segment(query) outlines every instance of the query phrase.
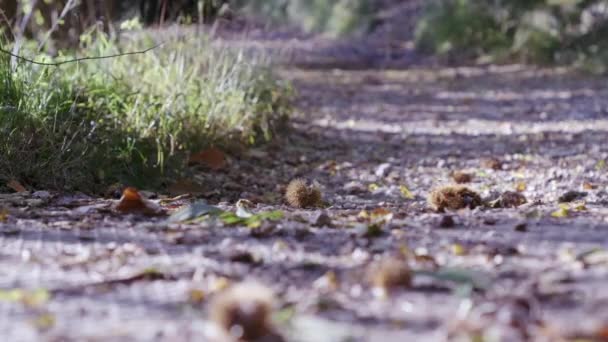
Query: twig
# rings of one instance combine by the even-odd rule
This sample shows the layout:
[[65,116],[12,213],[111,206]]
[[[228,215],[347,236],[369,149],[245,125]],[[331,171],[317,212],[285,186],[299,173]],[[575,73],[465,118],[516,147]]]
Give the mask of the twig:
[[134,51],[123,53],[110,55],[98,56],[90,56],[61,61],[59,62],[41,62],[30,59],[11,52],[7,50],[0,48],[0,52],[11,56],[20,60],[28,62],[33,64],[47,66],[60,66],[64,64],[73,63],[82,61],[87,60],[91,60],[104,59],[115,58],[129,55],[144,54],[164,44],[165,43],[160,43],[144,50],[138,51]]

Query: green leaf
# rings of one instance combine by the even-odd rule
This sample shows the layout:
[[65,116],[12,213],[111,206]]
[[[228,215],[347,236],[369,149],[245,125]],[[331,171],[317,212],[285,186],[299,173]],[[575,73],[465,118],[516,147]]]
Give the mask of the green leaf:
[[219,219],[226,224],[232,225],[237,224],[239,224],[245,222],[245,219],[237,216],[235,213],[229,212],[225,212],[221,214],[220,213]]
[[276,221],[282,219],[284,215],[282,211],[276,210],[277,211],[264,212],[253,215],[249,217],[240,217],[236,214],[231,212],[224,212],[219,216],[223,223],[230,225],[236,225],[240,224],[245,225],[250,228],[256,228],[260,226],[263,222],[268,220],[272,221]]

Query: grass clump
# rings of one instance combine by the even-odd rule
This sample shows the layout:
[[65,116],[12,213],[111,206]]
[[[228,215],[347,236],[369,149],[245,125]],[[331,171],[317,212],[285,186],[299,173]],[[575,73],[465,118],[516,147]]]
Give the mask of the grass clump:
[[433,190],[429,197],[429,202],[436,211],[442,212],[446,209],[453,210],[458,210],[468,208],[473,209],[481,205],[482,201],[480,195],[467,187],[461,186],[446,186]]
[[603,0],[568,1],[541,0],[440,0],[432,3],[417,26],[416,39],[419,48],[439,54],[450,55],[458,54],[473,57],[488,57],[492,60],[517,59],[525,62],[571,64],[605,71],[608,44],[604,38],[608,30],[608,17]]
[[[64,189],[95,191],[108,184],[122,182],[141,187],[155,187],[162,184],[162,175],[169,176],[179,171],[186,162],[188,153],[215,144],[236,140],[251,144],[271,137],[275,128],[284,121],[288,112],[289,88],[273,78],[266,61],[261,58],[226,49],[214,48],[208,41],[177,36],[168,38],[169,43],[143,54],[69,64],[56,68],[23,63],[12,65],[9,56],[0,55],[0,126],[2,133],[0,140],[0,180],[16,179],[35,188]],[[68,56],[98,56],[142,49],[155,43],[148,38],[135,38],[121,43],[94,32],[81,37],[82,48]],[[38,56],[48,61],[51,57]]]

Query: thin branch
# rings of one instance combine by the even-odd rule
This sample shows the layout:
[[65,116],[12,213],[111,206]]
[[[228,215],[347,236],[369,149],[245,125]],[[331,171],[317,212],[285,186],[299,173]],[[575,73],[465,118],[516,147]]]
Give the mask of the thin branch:
[[123,53],[110,55],[98,56],[90,56],[61,61],[59,62],[41,62],[30,59],[13,53],[0,47],[0,52],[6,54],[23,61],[34,64],[38,65],[47,66],[60,66],[64,64],[73,63],[88,60],[93,60],[115,58],[129,55],[144,54],[164,44],[165,43],[160,43],[144,50],[138,51],[134,51]]

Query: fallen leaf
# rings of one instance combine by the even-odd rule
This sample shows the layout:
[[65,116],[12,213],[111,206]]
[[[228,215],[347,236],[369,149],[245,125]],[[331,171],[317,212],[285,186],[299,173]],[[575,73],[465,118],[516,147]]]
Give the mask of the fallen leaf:
[[574,204],[572,209],[579,212],[582,211],[587,211],[586,202],[582,201]]
[[45,313],[38,315],[34,320],[33,318],[32,324],[38,329],[43,330],[47,330],[51,328],[55,325],[56,321],[56,319],[54,315],[50,313]]
[[207,204],[206,202],[201,200],[202,201],[197,201],[181,208],[170,216],[167,221],[171,223],[182,222],[192,220],[201,217],[205,215],[215,215],[219,214],[223,212],[220,208]]
[[593,190],[597,188],[597,185],[594,184],[589,182],[583,182],[582,187],[585,190]]
[[2,209],[0,209],[0,222],[6,222],[9,216],[9,212],[8,209],[4,208]]
[[461,256],[465,255],[467,252],[466,248],[463,245],[459,244],[453,244],[451,247],[451,249],[454,255]]
[[415,197],[411,191],[404,185],[400,185],[400,191],[403,198],[411,200],[415,199]]
[[46,303],[50,300],[51,295],[48,290],[42,289],[31,290],[15,289],[11,289],[9,290],[0,290],[0,301],[16,302],[20,302],[27,306],[32,307],[38,307]]
[[284,215],[282,211],[278,210],[273,211],[265,212],[254,214],[249,217],[240,217],[236,214],[231,212],[225,212],[219,215],[220,220],[225,224],[230,225],[245,225],[250,228],[257,228],[261,226],[264,221],[276,221],[282,219]]
[[191,289],[188,293],[188,301],[193,304],[198,304],[202,303],[205,299],[206,295],[204,291],[200,289]]
[[375,183],[372,183],[368,185],[368,189],[370,192],[374,192],[379,189],[379,185]]
[[191,155],[189,161],[190,164],[200,164],[206,166],[215,171],[219,170],[226,166],[227,161],[224,152],[219,149],[215,147],[211,147],[207,149],[195,154]]
[[154,215],[160,215],[164,214],[164,210],[158,205],[144,198],[136,189],[132,187],[127,187],[123,192],[121,199],[116,204],[114,209],[119,212],[127,214],[135,213],[153,216]]
[[20,183],[16,180],[12,179],[5,185],[8,187],[18,193],[25,192],[27,192],[27,189]]
[[515,189],[518,192],[524,192],[527,188],[527,184],[525,182],[521,181],[517,183],[516,182]]
[[551,216],[557,218],[564,218],[569,216],[569,207],[565,205],[560,205],[560,208],[557,210],[551,213]]

